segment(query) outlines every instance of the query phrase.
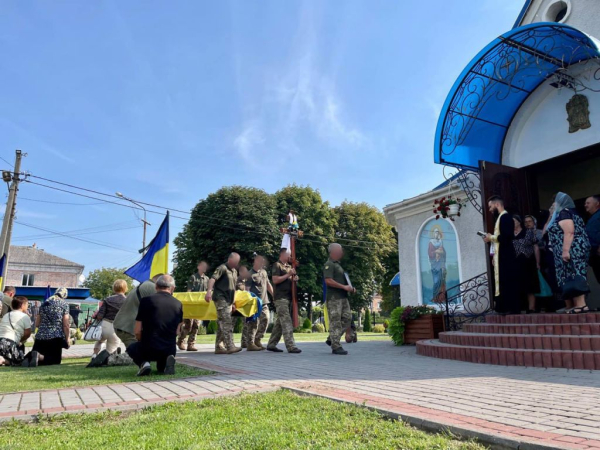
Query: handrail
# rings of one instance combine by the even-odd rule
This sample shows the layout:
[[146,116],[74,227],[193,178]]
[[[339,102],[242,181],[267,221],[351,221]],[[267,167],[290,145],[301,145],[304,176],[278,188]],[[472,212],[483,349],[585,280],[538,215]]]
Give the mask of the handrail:
[[485,272],[450,288],[444,293],[445,301],[445,318],[446,330],[457,330],[461,329],[463,324],[467,323],[480,321],[493,310],[489,291],[488,274]]

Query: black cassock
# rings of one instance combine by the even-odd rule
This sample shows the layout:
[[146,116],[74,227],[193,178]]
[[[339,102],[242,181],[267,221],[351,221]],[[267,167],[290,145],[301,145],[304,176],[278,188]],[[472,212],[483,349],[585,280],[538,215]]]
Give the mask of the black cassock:
[[496,298],[496,311],[499,313],[520,314],[521,310],[521,298],[519,284],[519,276],[515,250],[513,245],[515,224],[511,214],[505,214],[500,217],[500,236],[498,237],[499,247],[499,270],[500,296]]

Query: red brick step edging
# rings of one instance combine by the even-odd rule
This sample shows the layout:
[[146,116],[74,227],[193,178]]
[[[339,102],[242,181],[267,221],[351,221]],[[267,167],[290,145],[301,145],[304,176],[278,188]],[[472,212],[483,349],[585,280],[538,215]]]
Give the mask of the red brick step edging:
[[600,323],[600,312],[590,312],[592,313],[576,314],[559,314],[555,313],[535,314],[507,315],[490,315],[486,316],[486,323],[491,324],[552,324],[575,323]]
[[441,343],[462,346],[489,347],[515,349],[578,351],[600,351],[600,336],[568,335],[515,334],[498,334],[478,333],[456,332],[444,332],[439,334],[439,339]]
[[519,324],[505,324],[483,323],[471,323],[464,325],[463,330],[468,333],[501,334],[523,334],[554,335],[588,335],[600,335],[600,323],[573,323]]
[[416,343],[417,354],[424,356],[467,362],[511,366],[515,366],[591,370],[600,370],[600,352],[588,351],[568,351],[529,349],[519,349],[488,347],[461,346],[442,343],[436,340],[423,340]]

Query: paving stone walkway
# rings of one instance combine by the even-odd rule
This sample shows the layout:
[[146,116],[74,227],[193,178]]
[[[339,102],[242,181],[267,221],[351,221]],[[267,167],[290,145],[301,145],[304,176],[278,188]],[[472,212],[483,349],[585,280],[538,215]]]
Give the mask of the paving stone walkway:
[[[396,347],[387,342],[361,342],[347,346],[350,354],[345,357],[331,355],[330,350],[324,343],[299,343],[303,353],[299,355],[265,352],[242,353],[234,355],[213,355],[210,345],[202,345],[197,353],[180,352],[178,361],[220,372],[213,376],[156,382],[138,383],[0,395],[0,418],[28,418],[39,413],[58,413],[72,411],[96,411],[106,409],[131,409],[162,402],[196,399],[247,392],[260,392],[284,387],[302,393],[362,404],[426,429],[439,430],[442,426],[463,435],[481,437],[487,442],[511,448],[529,448],[600,449],[600,371],[569,370],[495,366],[429,358],[416,355],[414,347]],[[71,352],[80,356],[92,347],[76,345]]]

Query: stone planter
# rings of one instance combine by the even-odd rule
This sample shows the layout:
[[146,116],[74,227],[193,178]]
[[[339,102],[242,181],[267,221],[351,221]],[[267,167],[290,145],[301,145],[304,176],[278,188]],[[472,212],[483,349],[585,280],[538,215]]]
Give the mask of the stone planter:
[[443,314],[428,314],[422,316],[417,319],[408,321],[406,324],[404,334],[404,344],[415,344],[418,340],[433,339],[438,339],[439,333],[444,331],[444,318]]

